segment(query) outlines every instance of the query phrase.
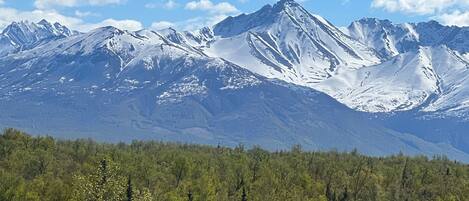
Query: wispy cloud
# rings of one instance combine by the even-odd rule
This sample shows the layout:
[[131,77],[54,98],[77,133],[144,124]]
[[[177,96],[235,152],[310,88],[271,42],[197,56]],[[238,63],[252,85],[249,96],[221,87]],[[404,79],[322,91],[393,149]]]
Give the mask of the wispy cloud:
[[233,5],[227,2],[221,2],[216,4],[212,2],[209,0],[200,0],[198,1],[192,1],[188,2],[185,6],[185,9],[190,10],[198,10],[207,11],[211,13],[221,14],[236,13],[240,11]]
[[460,10],[469,10],[469,0],[373,0],[371,6],[374,8],[378,8],[383,9],[389,12],[400,12],[405,14],[418,15],[427,15],[433,19],[437,19],[445,24],[452,25],[456,25],[463,26],[467,25],[468,12],[461,12]]
[[78,10],[75,11],[75,16],[82,18],[85,17],[95,16],[99,16],[99,14],[87,11],[83,12]]
[[165,2],[153,3],[149,3],[145,4],[145,7],[148,8],[152,9],[157,8],[173,9],[179,6],[179,3],[177,1],[173,0],[166,0]]
[[173,23],[168,21],[160,21],[152,23],[151,27],[149,28],[155,30],[159,30],[168,28],[172,27],[176,27],[177,26]]
[[438,16],[436,18],[444,24],[448,25],[465,26],[469,26],[469,11],[463,12],[457,10],[450,13],[445,13]]
[[120,4],[125,2],[127,0],[35,0],[34,4],[37,8],[42,9],[47,9],[52,8],[56,6],[69,7],[74,7],[82,5],[88,5],[99,6],[113,4]]
[[152,23],[151,27],[150,28],[154,30],[158,30],[167,28],[171,27],[180,30],[187,30],[191,31],[199,29],[203,27],[209,27],[221,21],[227,17],[226,15],[212,15],[214,16],[202,17],[198,17],[192,18],[185,20],[173,22],[165,21],[159,21]]
[[393,12],[402,12],[414,14],[432,14],[446,9],[455,6],[469,6],[469,0],[373,0],[372,7],[379,8],[383,8],[388,11]]

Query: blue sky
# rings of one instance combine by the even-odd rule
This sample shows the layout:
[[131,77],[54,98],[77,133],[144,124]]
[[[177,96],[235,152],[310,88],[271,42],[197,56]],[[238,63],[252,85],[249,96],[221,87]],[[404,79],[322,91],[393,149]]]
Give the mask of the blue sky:
[[[41,18],[45,18],[50,21],[58,21],[74,29],[84,31],[101,26],[112,25],[120,28],[134,30],[142,28],[152,28],[156,29],[171,26],[181,29],[194,29],[201,26],[211,25],[227,16],[256,11],[266,4],[274,4],[275,0],[0,0],[0,28],[4,27],[12,21],[26,20],[37,21]],[[338,26],[347,26],[351,21],[366,17],[385,18],[397,23],[426,21],[434,19],[444,24],[464,26],[469,25],[469,0],[297,0],[310,12],[322,16]]]

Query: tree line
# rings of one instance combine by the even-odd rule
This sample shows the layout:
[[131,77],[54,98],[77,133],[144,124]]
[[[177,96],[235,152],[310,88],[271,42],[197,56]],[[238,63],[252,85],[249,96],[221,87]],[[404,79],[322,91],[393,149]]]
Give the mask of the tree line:
[[300,146],[295,146],[289,151],[269,152],[257,147],[247,149],[242,145],[232,148],[148,141],[135,141],[129,144],[123,143],[114,144],[98,143],[90,139],[70,140],[58,140],[51,137],[41,136],[34,137],[15,129],[5,129],[0,136],[0,201],[41,201],[45,200],[62,201],[66,200],[87,201],[258,201],[410,201],[418,200],[427,201],[461,201],[469,199],[469,166],[440,156],[430,159],[424,156],[408,157],[401,154],[387,157],[370,157],[362,155],[355,151],[348,153],[341,153],[336,151],[324,152],[307,152],[302,150]]

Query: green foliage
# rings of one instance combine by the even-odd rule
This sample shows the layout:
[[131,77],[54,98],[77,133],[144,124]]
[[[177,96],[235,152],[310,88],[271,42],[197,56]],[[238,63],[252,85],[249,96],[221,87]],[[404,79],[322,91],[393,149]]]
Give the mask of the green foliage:
[[36,201],[51,200],[62,201],[66,200],[95,201],[188,201],[266,201],[367,201],[380,200],[387,201],[404,200],[441,201],[466,200],[469,196],[469,166],[449,160],[445,157],[439,156],[431,160],[424,157],[406,157],[401,154],[396,156],[374,158],[361,155],[356,151],[349,153],[327,152],[304,152],[300,146],[295,146],[289,152],[268,152],[258,147],[247,149],[241,145],[233,149],[220,147],[156,142],[145,142],[135,141],[130,144],[111,144],[97,143],[91,140],[60,141],[49,137],[33,137],[13,129],[7,129],[0,136],[0,201]]

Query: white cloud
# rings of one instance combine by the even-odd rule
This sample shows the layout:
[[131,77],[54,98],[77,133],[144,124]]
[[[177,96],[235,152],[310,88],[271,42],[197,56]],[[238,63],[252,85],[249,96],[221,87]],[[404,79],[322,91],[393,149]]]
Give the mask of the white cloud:
[[413,14],[421,14],[419,15],[432,14],[443,11],[446,9],[453,7],[457,7],[461,6],[462,7],[469,6],[469,0],[373,0],[372,7],[377,8],[382,8],[390,12],[401,12]]
[[158,21],[160,22],[155,22],[151,25],[150,29],[157,30],[165,29],[166,28],[175,27],[175,24],[171,22],[167,21]]
[[119,4],[124,2],[126,0],[35,0],[34,5],[38,8],[42,9],[51,8],[55,6],[72,7],[83,5],[98,5]]
[[144,7],[146,8],[153,9],[154,8],[158,8],[159,6],[159,4],[155,3],[147,3],[147,5],[146,3]]
[[6,2],[4,0],[0,0],[0,5],[4,4]]
[[172,0],[168,0],[164,5],[165,8],[170,9],[174,8],[178,6],[178,3],[176,1]]
[[217,14],[221,14],[236,13],[240,11],[236,8],[236,7],[231,4],[227,2],[221,2],[217,4],[215,4],[209,0],[200,0],[198,1],[192,1],[187,3],[185,7],[185,9],[192,10],[196,10],[209,11],[210,13]]
[[228,16],[224,15],[213,15],[215,16],[193,18],[188,20],[187,20],[180,24],[181,29],[186,30],[195,30],[199,29],[203,27],[209,27],[214,25],[223,20]]
[[154,30],[160,30],[162,29],[171,27],[180,30],[187,30],[192,31],[197,30],[203,27],[209,27],[221,21],[227,17],[226,15],[212,15],[214,16],[202,17],[197,17],[181,21],[174,22],[164,21],[154,22],[150,28]]
[[37,22],[43,19],[45,19],[51,22],[58,22],[72,29],[80,31],[86,31],[103,26],[114,26],[121,29],[134,31],[135,30],[143,29],[143,25],[139,22],[134,20],[123,20],[107,19],[97,23],[86,23],[81,19],[76,17],[66,16],[61,14],[54,10],[43,10],[21,11],[17,10],[13,8],[8,8],[0,7],[0,13],[2,13],[0,16],[0,29],[4,28],[12,22],[15,21],[29,20],[27,21]]
[[408,14],[419,15],[424,15],[429,16],[430,19],[435,19],[446,25],[467,26],[469,25],[469,10],[469,0],[373,0],[371,6],[374,8],[381,8],[389,12],[400,12]]
[[154,9],[152,8],[157,8],[161,7],[167,9],[173,9],[179,6],[179,4],[174,0],[166,0],[165,2],[161,3],[149,3],[145,4],[145,7],[147,8]]
[[88,11],[84,12],[77,10],[75,12],[75,16],[82,18],[82,17],[97,16],[98,16],[98,14],[91,12]]
[[444,24],[447,25],[465,26],[469,26],[469,11],[463,12],[457,10],[450,13],[444,13],[439,16],[435,17]]
[[[234,6],[228,2],[224,2],[214,3],[210,0],[194,0],[189,2],[185,6],[185,10],[192,10],[207,11],[207,14],[204,16],[197,17],[182,21],[177,22],[173,22],[179,29],[186,30],[194,30],[202,28],[202,27],[211,26],[217,23],[226,18],[228,14],[238,14],[240,11]],[[237,0],[243,2],[247,2],[247,0]]]

